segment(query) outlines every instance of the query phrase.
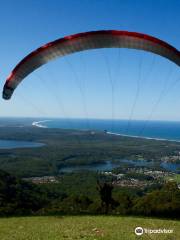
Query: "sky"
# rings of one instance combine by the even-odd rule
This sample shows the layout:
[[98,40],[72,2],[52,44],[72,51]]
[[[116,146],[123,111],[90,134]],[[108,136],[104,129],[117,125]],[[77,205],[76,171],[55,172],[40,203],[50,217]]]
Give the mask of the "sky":
[[[107,118],[120,119],[147,119],[180,121],[180,115],[179,110],[180,98],[179,94],[180,84],[180,70],[178,66],[159,56],[141,51],[125,49],[103,49],[82,52],[70,55],[50,62],[31,74],[19,85],[10,101],[0,100],[0,117],[10,116],[43,117]],[[180,33],[179,29],[180,21],[180,0],[56,0],[17,0],[0,0],[0,89],[2,90],[6,78],[19,61],[32,51],[44,44],[67,35],[88,31],[109,29],[130,31],[144,33],[157,37],[180,49]],[[114,84],[114,91],[111,90],[111,80]]]

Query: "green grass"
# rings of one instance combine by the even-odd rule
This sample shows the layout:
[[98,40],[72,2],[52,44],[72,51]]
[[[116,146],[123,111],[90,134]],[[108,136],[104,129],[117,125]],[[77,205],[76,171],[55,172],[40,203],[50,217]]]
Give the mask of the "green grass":
[[174,180],[178,183],[180,183],[180,174],[176,174],[174,177]]
[[170,177],[165,178],[170,181],[172,181],[172,180],[176,182],[178,184],[180,184],[180,174],[176,174]]
[[[144,239],[155,239],[159,240],[163,239],[176,240],[180,239],[180,222],[171,220],[167,220],[147,218],[129,217],[97,216],[64,216],[60,217],[23,217],[1,218],[0,221],[0,239],[3,240],[71,240],[81,240],[79,239],[88,240],[98,240],[102,239],[107,240],[121,240]],[[174,232],[171,234],[145,234],[141,236],[135,236],[134,230],[136,226],[141,226],[145,228],[156,229],[160,228],[173,229]]]

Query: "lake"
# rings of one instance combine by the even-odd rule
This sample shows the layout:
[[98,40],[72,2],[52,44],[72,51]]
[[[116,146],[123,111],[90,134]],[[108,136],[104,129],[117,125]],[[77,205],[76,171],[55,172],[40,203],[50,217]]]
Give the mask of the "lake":
[[[152,166],[153,168],[154,162],[150,161],[140,160],[120,160],[119,162],[113,163],[111,161],[107,161],[102,163],[96,164],[92,164],[73,166],[69,166],[61,168],[61,169],[58,171],[67,173],[81,171],[85,170],[92,171],[110,171],[113,169],[123,165],[125,163],[131,164],[135,166]],[[160,166],[166,170],[177,173],[180,172],[180,164],[172,163],[161,163]]]
[[0,149],[9,149],[24,148],[30,148],[41,147],[45,145],[44,143],[33,142],[29,141],[25,141],[9,140],[0,140]]

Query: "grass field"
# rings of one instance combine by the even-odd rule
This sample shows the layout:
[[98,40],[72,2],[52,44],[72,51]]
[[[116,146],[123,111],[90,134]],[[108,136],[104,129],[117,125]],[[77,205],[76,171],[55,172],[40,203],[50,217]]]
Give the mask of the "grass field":
[[180,174],[176,174],[172,176],[166,178],[166,180],[172,181],[172,180],[176,182],[178,184],[180,184]]
[[[0,218],[0,239],[3,240],[71,240],[81,240],[79,239],[88,240],[98,240],[102,239],[107,240],[120,240],[143,239],[155,239],[159,240],[163,239],[176,240],[180,239],[180,222],[171,220],[154,219],[150,218],[126,217],[100,216],[66,216],[62,217],[24,217]],[[150,229],[173,229],[173,233],[159,234],[144,234],[140,236],[135,236],[134,229],[139,226]]]

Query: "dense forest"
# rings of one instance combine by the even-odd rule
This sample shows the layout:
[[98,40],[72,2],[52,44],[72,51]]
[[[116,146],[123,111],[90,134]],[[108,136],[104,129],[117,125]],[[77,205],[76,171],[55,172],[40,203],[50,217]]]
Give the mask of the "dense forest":
[[180,191],[174,181],[161,186],[155,185],[152,187],[144,190],[127,188],[122,188],[114,187],[109,180],[110,179],[101,178],[95,173],[86,172],[81,174],[77,173],[65,175],[60,183],[53,183],[38,185],[26,181],[0,170],[0,215],[3,216],[38,215],[47,215],[78,214],[103,214],[126,215],[156,216],[170,218],[178,218],[180,215]]

